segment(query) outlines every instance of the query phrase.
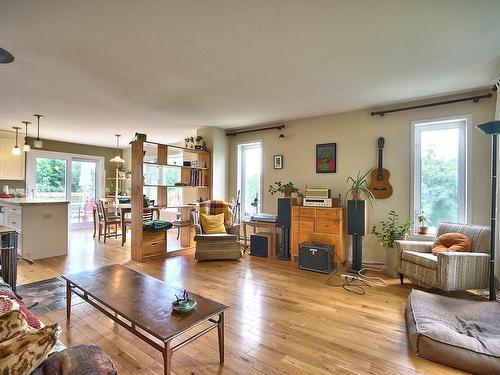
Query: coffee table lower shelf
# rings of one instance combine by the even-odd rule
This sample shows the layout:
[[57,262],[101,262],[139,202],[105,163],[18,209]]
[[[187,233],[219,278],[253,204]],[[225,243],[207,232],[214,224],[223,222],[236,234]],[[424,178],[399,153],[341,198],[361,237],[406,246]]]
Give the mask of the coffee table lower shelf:
[[[66,311],[67,319],[70,320],[71,316],[71,293],[75,294],[100,311],[115,322],[163,354],[164,364],[164,375],[170,375],[171,369],[171,361],[173,353],[200,337],[216,328],[218,329],[219,361],[220,365],[224,363],[224,311],[210,317],[194,326],[188,328],[179,332],[161,345],[145,335],[137,329],[137,325],[129,320],[118,311],[111,306],[95,299],[82,289],[68,280],[66,280]],[[183,341],[172,346],[172,341],[177,337],[191,330],[196,326],[210,321],[210,325]],[[139,327],[139,329],[147,331]]]

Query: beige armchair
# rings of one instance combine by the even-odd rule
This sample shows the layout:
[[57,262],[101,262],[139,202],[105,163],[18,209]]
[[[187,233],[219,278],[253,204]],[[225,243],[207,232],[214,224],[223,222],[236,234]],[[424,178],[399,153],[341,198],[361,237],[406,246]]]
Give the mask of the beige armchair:
[[407,241],[401,240],[395,242],[396,268],[403,284],[403,276],[408,277],[413,283],[427,288],[434,287],[447,291],[487,288],[488,282],[490,254],[490,228],[487,226],[467,224],[441,223],[438,228],[435,238],[445,233],[460,233],[468,237],[472,243],[472,252],[450,252],[440,253],[436,256],[431,253],[433,241]]
[[[234,224],[231,206],[227,202],[215,200],[209,200],[204,202],[200,203],[199,212],[193,212],[193,220],[195,231],[195,235],[194,240],[196,244],[195,258],[199,261],[207,260],[230,259],[238,259],[242,258],[241,246],[239,242],[239,224]],[[224,213],[224,222],[227,234],[204,234],[200,222],[199,215],[200,213],[212,215]]]

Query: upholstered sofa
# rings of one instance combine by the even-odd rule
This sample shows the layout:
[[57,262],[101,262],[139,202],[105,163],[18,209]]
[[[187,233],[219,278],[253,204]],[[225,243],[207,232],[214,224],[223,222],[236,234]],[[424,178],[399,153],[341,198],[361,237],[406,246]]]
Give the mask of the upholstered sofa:
[[[192,212],[195,232],[194,240],[196,244],[195,255],[195,259],[199,261],[210,260],[236,260],[242,258],[241,246],[239,242],[239,234],[240,228],[239,224],[234,223],[233,213],[230,204],[226,202],[217,200],[209,200],[199,204],[199,211]],[[226,233],[220,234],[205,234],[200,223],[200,214],[215,215],[224,213],[224,224]]]
[[468,224],[440,223],[435,238],[445,233],[461,233],[470,239],[472,246],[472,252],[443,252],[433,256],[432,251],[433,241],[410,241],[400,240],[395,242],[396,267],[402,283],[405,276],[417,285],[428,288],[433,287],[448,291],[486,288],[488,284],[490,253],[490,228],[486,226]]
[[[25,356],[20,352],[16,354],[15,350],[24,346],[29,339],[22,332],[38,332],[44,324],[30,312],[22,301],[14,294],[9,285],[0,278],[0,297],[2,301],[0,315],[0,326],[9,327],[1,332],[1,337],[8,336],[0,344],[0,374],[25,374],[27,368],[33,368],[39,364],[41,353],[30,353]],[[79,375],[84,374],[107,375],[116,375],[117,371],[110,357],[95,345],[83,345],[67,348],[54,338],[55,345],[50,343],[51,347],[48,356],[32,371],[30,375]],[[17,333],[13,330],[20,324],[10,319],[16,315],[27,324],[25,331]],[[15,368],[11,368],[13,358],[16,362]],[[39,342],[47,343],[46,338],[41,338]],[[4,310],[10,305],[10,310]],[[7,319],[4,325],[2,319]],[[7,332],[11,331],[10,337]]]

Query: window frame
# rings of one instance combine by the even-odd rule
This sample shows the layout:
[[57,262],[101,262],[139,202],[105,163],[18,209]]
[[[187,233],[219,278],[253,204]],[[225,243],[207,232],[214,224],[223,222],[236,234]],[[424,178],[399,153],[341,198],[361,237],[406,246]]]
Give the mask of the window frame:
[[264,143],[262,139],[256,139],[254,140],[242,141],[236,144],[237,152],[237,182],[236,186],[237,188],[237,192],[240,191],[240,210],[242,218],[246,216],[244,210],[244,200],[245,196],[242,187],[242,175],[244,175],[244,164],[242,154],[242,149],[246,146],[250,146],[255,144],[259,144],[260,146],[261,161],[260,166],[260,185],[259,187],[260,191],[258,207],[258,212],[262,212],[263,189],[264,171],[264,166],[263,153]]
[[465,168],[459,168],[459,181],[463,181],[458,185],[463,187],[461,192],[459,192],[460,197],[459,206],[459,214],[460,220],[468,224],[471,220],[471,203],[470,174],[472,162],[471,137],[471,132],[472,118],[471,114],[460,115],[428,119],[416,120],[411,121],[411,131],[410,148],[411,152],[410,163],[410,209],[411,217],[414,222],[409,238],[422,239],[429,239],[434,237],[434,234],[422,235],[418,234],[418,224],[416,220],[416,212],[419,206],[420,196],[420,178],[416,178],[421,175],[421,159],[415,156],[420,153],[420,143],[417,144],[419,130],[426,128],[425,130],[458,128],[451,125],[446,126],[446,123],[456,122],[463,120],[465,124],[460,127],[459,143],[459,166],[464,164]]

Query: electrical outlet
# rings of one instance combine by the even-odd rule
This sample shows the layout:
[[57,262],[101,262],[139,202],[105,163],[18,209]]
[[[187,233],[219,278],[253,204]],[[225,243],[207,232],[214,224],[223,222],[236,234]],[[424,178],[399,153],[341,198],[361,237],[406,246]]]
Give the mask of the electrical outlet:
[[341,274],[341,279],[345,280],[349,282],[350,281],[358,280],[358,277],[353,275],[345,274]]

